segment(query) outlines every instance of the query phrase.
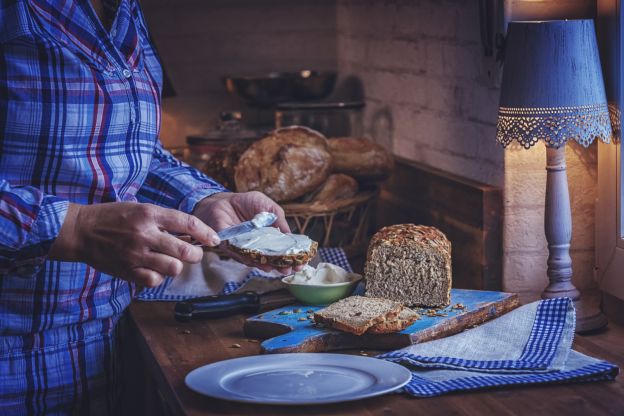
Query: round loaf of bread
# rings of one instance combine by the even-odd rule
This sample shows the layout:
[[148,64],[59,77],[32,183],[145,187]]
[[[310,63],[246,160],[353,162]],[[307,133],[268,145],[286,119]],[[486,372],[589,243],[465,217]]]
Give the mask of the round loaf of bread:
[[394,166],[394,160],[387,150],[382,146],[366,138],[343,137],[341,138],[333,138],[328,140],[330,150],[333,160],[333,171],[346,174],[362,180],[380,180],[388,177]]
[[327,203],[336,201],[338,200],[350,198],[356,195],[358,191],[358,182],[353,178],[344,174],[331,174],[327,179],[312,195],[310,201],[315,202]]
[[451,243],[441,231],[434,227],[410,224],[399,224],[383,228],[372,237],[368,250],[364,273],[366,280],[366,296],[383,297],[409,306],[440,307],[449,305],[452,282],[451,259]]
[[315,189],[325,181],[330,173],[332,160],[329,150],[327,140],[321,133],[305,127],[295,126],[277,129],[253,144],[243,153],[236,166],[234,175],[237,191],[242,192],[256,190],[264,193],[279,203],[295,199]]

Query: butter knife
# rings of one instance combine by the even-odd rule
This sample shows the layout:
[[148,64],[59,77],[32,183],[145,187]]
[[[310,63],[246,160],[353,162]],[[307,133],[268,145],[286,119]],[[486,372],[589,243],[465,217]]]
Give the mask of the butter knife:
[[[270,212],[261,212],[256,214],[252,220],[246,221],[234,226],[224,229],[217,233],[221,241],[226,241],[239,235],[244,234],[258,228],[271,226],[277,219],[277,215]],[[189,241],[190,243],[197,246],[203,246],[205,245],[193,239]]]

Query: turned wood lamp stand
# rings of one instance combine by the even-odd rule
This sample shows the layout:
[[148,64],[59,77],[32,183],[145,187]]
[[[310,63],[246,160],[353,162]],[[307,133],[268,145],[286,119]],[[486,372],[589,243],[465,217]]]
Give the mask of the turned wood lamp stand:
[[597,306],[593,308],[581,298],[580,293],[572,283],[572,261],[569,253],[572,231],[571,211],[566,169],[565,152],[566,142],[572,138],[587,148],[596,138],[608,143],[612,134],[593,21],[589,20],[567,20],[563,21],[509,22],[497,128],[497,140],[505,146],[515,141],[527,149],[542,140],[547,148],[547,182],[545,206],[545,231],[549,252],[547,272],[549,283],[542,294],[542,298],[569,297],[575,301],[577,312],[577,332],[585,332],[603,327],[608,322]]

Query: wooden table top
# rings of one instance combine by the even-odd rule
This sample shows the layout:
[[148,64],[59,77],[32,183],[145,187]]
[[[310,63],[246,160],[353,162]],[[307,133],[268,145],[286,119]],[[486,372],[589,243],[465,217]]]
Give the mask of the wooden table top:
[[[177,414],[196,415],[321,415],[408,415],[421,414],[429,416],[440,415],[526,415],[554,414],[577,415],[624,415],[624,376],[620,375],[615,382],[540,386],[527,386],[477,392],[453,394],[434,398],[416,399],[403,395],[389,395],[343,404],[291,407],[240,404],[204,397],[186,388],[183,381],[188,372],[200,366],[222,360],[250,355],[259,354],[259,344],[245,338],[242,332],[244,315],[221,319],[199,321],[188,323],[178,323],[173,318],[173,303],[157,302],[134,302],[130,307],[130,328],[137,336],[138,343],[150,373],[171,409]],[[624,327],[611,324],[608,329],[598,334],[575,337],[574,347],[577,351],[611,361],[624,369]]]

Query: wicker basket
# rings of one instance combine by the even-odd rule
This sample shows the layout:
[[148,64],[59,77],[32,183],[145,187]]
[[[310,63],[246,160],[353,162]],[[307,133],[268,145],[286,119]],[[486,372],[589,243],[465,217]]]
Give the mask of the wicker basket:
[[375,189],[362,191],[353,197],[328,203],[313,202],[309,203],[297,203],[283,204],[286,216],[293,233],[305,234],[319,243],[320,247],[342,247],[348,256],[355,256],[361,254],[365,251],[367,242],[367,232],[369,223],[371,206],[379,191]]

